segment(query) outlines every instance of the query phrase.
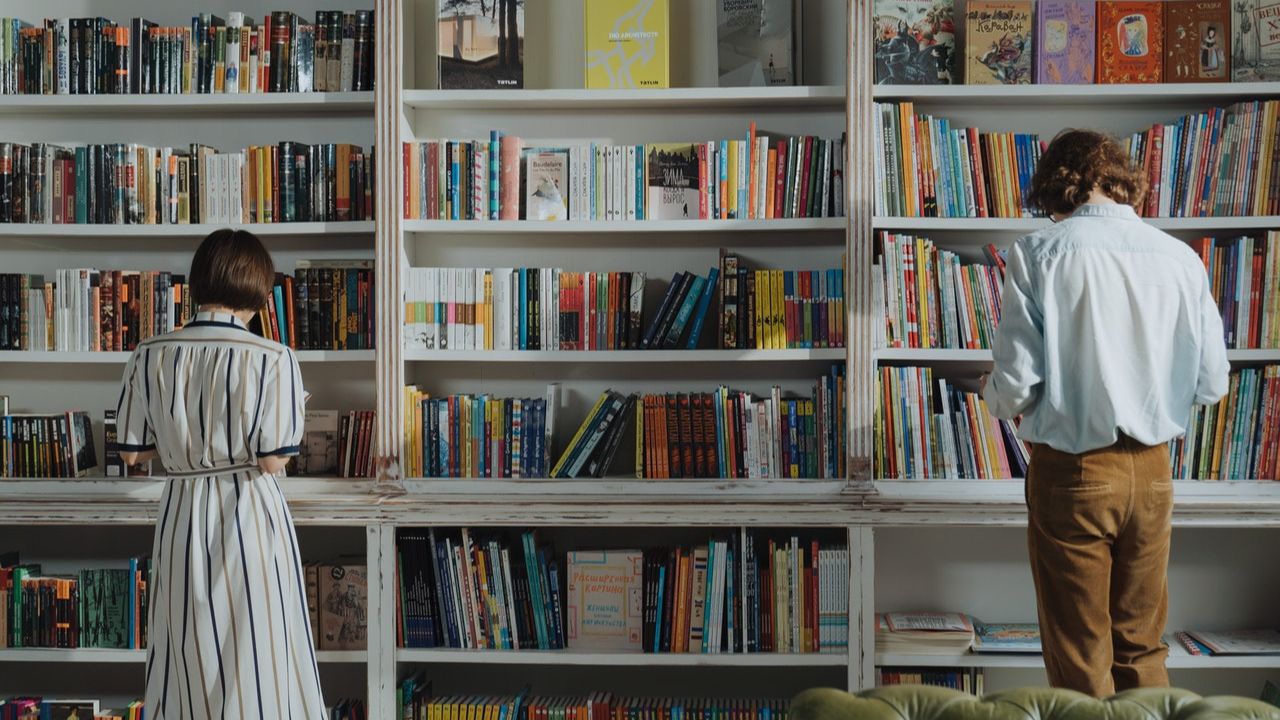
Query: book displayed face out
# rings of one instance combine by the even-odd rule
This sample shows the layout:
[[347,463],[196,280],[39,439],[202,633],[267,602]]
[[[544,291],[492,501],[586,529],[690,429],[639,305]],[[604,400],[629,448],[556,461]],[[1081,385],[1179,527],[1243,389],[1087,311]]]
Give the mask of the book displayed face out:
[[669,0],[593,0],[585,4],[585,81],[587,89],[658,89],[670,87],[669,62],[669,23],[670,15]]
[[523,0],[438,0],[437,49],[440,88],[445,89],[518,89],[523,87],[524,19],[525,8]]

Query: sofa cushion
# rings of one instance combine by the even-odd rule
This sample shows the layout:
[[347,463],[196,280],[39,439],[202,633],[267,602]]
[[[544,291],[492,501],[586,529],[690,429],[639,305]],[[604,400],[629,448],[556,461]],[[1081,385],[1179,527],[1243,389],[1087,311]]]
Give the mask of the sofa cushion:
[[867,690],[854,695],[836,689],[813,689],[800,694],[792,701],[790,720],[1280,720],[1280,709],[1257,700],[1227,696],[1203,698],[1184,689],[1142,689],[1127,691],[1101,701],[1070,690],[1041,688],[1012,690],[990,694],[982,698],[946,688],[900,685]]

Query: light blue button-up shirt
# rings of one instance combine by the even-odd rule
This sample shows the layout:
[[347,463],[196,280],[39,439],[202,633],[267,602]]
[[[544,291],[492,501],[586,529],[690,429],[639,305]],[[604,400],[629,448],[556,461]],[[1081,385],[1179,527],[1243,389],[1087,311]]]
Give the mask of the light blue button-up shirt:
[[1183,242],[1144,223],[1127,204],[1085,204],[1064,221],[1018,240],[1008,254],[1001,318],[994,342],[994,368],[983,395],[991,411],[1001,419],[1024,415],[1018,434],[1025,440],[1048,445],[1065,452],[1078,453],[1114,444],[1120,431],[1146,445],[1160,444],[1185,432],[1192,403],[1215,403],[1227,391],[1229,370],[1220,313],[1212,297],[1205,267],[1195,252]]

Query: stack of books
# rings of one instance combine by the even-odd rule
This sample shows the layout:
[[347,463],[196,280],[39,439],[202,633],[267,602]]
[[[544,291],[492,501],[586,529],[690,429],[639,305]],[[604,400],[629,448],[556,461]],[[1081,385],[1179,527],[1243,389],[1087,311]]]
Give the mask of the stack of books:
[[885,346],[895,348],[983,349],[992,347],[1000,316],[1003,279],[1003,259],[992,245],[986,249],[992,265],[964,265],[956,253],[938,247],[929,239],[891,233],[880,233],[880,262],[873,266],[873,301],[877,310],[882,312]]
[[325,92],[373,90],[374,75],[373,10],[316,11],[314,24],[289,11],[267,13],[260,23],[238,11],[228,12],[226,19],[206,12],[193,17],[190,26],[161,26],[140,16],[119,24],[102,17],[46,19],[36,26],[17,18],[0,18],[0,94],[46,95]]
[[456,395],[434,398],[414,385],[405,388],[406,435],[405,470],[409,477],[454,478],[548,478],[550,448],[559,398],[559,385],[550,384],[543,398],[504,398],[485,395]]
[[1245,368],[1231,373],[1228,392],[1224,398],[1212,406],[1193,406],[1187,432],[1170,443],[1172,473],[1175,479],[1226,480],[1259,479],[1280,479],[1280,364]]

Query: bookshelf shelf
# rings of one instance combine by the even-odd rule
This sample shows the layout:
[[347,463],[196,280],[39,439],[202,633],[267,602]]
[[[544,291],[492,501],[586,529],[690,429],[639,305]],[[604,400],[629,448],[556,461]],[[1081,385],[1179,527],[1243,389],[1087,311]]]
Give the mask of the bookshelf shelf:
[[848,654],[807,654],[773,653],[742,654],[648,653],[603,653],[564,651],[522,651],[431,649],[401,649],[396,650],[396,659],[400,662],[447,664],[524,665],[656,667],[756,667],[779,668],[843,667],[848,665]]
[[845,87],[840,86],[801,86],[791,87],[678,88],[647,90],[528,89],[522,90],[404,90],[404,106],[408,109],[428,109],[434,112],[447,111],[494,110],[517,112],[536,110],[608,110],[612,111],[653,110],[663,112],[678,110],[742,109],[754,112],[798,108],[819,108],[842,112],[846,99]]
[[845,485],[841,480],[802,479],[755,480],[751,479],[693,479],[643,480],[632,477],[607,477],[602,479],[493,479],[489,478],[455,479],[416,478],[406,480],[406,495],[386,501],[403,504],[423,499],[458,496],[477,497],[535,496],[541,498],[607,498],[612,502],[649,502],[656,498],[719,498],[723,500],[756,500],[769,498],[798,499],[837,499]]
[[[0,364],[57,364],[76,365],[123,364],[129,359],[131,352],[65,352],[43,351],[0,351]],[[374,350],[329,351],[313,350],[301,350],[296,352],[298,360],[303,363],[332,363],[371,362],[375,360]]]
[[[1048,227],[1051,223],[1045,218],[954,218],[876,216],[872,222],[874,230],[928,231],[974,231],[1008,233],[1028,233]],[[1259,230],[1280,228],[1280,216],[1249,216],[1240,217],[1144,218],[1153,226],[1170,232],[1185,231],[1204,231]],[[991,242],[990,238],[975,238],[974,243],[980,245]]]
[[[1044,667],[1043,657],[1038,654],[986,654],[936,655],[901,653],[876,654],[876,664],[883,666],[990,668],[1013,668],[1036,669]],[[1280,656],[1195,656],[1185,652],[1181,647],[1171,643],[1167,665],[1168,669],[1212,669],[1216,670],[1249,669],[1280,669]]]
[[413,362],[504,363],[535,363],[546,364],[569,363],[577,364],[594,363],[694,363],[727,362],[830,362],[843,361],[846,357],[846,350],[842,348],[825,349],[741,350],[628,350],[606,351],[486,351],[404,350],[404,360]]
[[[641,233],[650,234],[695,233],[833,232],[846,230],[848,219],[843,217],[826,218],[775,219],[759,220],[668,220],[620,221],[488,221],[404,220],[401,225],[406,232],[443,234],[531,234],[535,235]],[[602,237],[592,237],[592,241],[600,241]]]
[[1103,105],[1111,108],[1117,105],[1151,105],[1197,101],[1217,103],[1280,95],[1280,83],[1274,82],[1254,83],[1216,83],[1194,84],[1181,83],[1117,85],[994,85],[874,86],[873,97],[877,100],[911,100],[936,104],[946,103],[960,106],[989,105],[1022,105],[1033,103],[1037,106]]
[[[144,663],[146,658],[146,649],[112,649],[90,648],[68,649],[40,648],[0,648],[0,664],[33,662],[46,663]],[[316,655],[317,662],[337,664],[364,664],[367,660],[367,653],[363,651],[335,651],[317,650]]]
[[[874,350],[873,357],[880,363],[904,364],[909,363],[929,365],[951,363],[992,363],[992,354],[991,350],[890,348]],[[1227,358],[1234,363],[1259,363],[1280,362],[1280,349],[1228,349]]]
[[373,235],[375,224],[371,221],[348,222],[253,223],[234,225],[204,224],[116,225],[92,224],[0,224],[0,237],[53,237],[150,238],[176,238],[180,237],[203,238],[212,231],[226,227],[248,230],[261,237],[314,236],[329,235]]
[[206,116],[212,113],[218,117],[240,115],[277,117],[295,115],[312,116],[319,112],[364,115],[372,115],[374,108],[374,92],[340,92],[332,93],[183,94],[173,95],[9,95],[0,104],[0,115],[56,115],[105,114],[146,117],[195,114]]

